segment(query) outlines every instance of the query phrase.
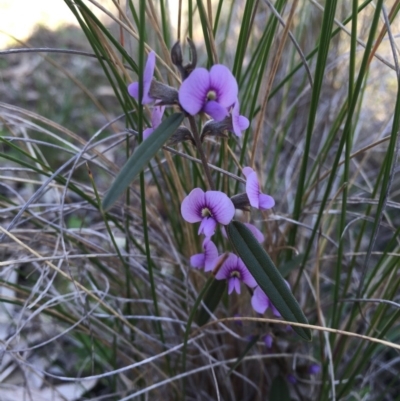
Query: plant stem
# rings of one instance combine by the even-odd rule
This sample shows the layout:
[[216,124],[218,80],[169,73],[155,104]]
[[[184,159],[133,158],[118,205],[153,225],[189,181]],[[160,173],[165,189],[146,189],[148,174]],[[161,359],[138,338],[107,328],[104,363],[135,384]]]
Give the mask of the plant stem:
[[214,190],[215,188],[212,178],[211,174],[206,157],[203,150],[202,145],[195,121],[193,116],[188,116],[189,121],[195,144],[200,156],[201,161],[203,165],[205,173],[207,178],[208,184],[210,190]]

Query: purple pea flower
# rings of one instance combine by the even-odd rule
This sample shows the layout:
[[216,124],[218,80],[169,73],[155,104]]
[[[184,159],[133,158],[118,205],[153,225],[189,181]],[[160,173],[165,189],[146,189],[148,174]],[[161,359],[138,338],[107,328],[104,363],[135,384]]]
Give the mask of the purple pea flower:
[[280,317],[281,316],[277,309],[274,306],[268,297],[260,287],[257,287],[254,291],[251,301],[252,306],[253,308],[257,313],[264,314],[267,309],[270,308],[276,317]]
[[147,139],[161,123],[163,114],[164,114],[165,106],[154,106],[151,117],[151,122],[152,126],[147,128],[143,131],[143,140]]
[[[154,51],[151,51],[148,56],[143,74],[143,93],[142,104],[146,104],[150,103],[154,100],[149,94],[152,81],[154,73],[155,67],[156,56]],[[137,100],[139,100],[139,82],[132,82],[128,87],[128,93]]]
[[260,187],[257,176],[256,172],[250,167],[243,167],[243,173],[246,177],[246,192],[251,206],[261,210],[273,208],[275,204],[274,200],[271,196],[261,193]]
[[203,247],[204,253],[196,254],[190,257],[190,262],[191,266],[195,268],[200,268],[198,269],[204,268],[206,273],[213,270],[218,259],[218,251],[216,246],[211,240],[211,239],[206,237],[203,242]]
[[250,125],[249,121],[246,117],[239,114],[239,110],[240,106],[239,104],[239,100],[237,99],[233,106],[231,113],[232,121],[233,132],[237,135],[235,136],[241,137],[242,135],[242,131],[246,130],[249,126]]
[[251,288],[255,287],[257,284],[255,280],[248,270],[244,263],[239,257],[232,253],[230,253],[218,272],[215,277],[218,280],[228,279],[228,294],[231,294],[234,290],[240,295],[240,282],[244,282],[248,286]]
[[184,80],[179,90],[179,101],[183,109],[191,115],[195,115],[200,112],[204,112],[211,116],[215,121],[222,121],[225,117],[229,115],[228,110],[236,101],[238,93],[238,86],[235,78],[228,68],[224,65],[216,64],[208,71],[203,68],[197,68],[193,70],[189,77]]
[[217,223],[225,225],[229,223],[233,218],[235,211],[234,205],[227,195],[219,191],[208,191],[204,192],[201,188],[195,188],[184,199],[181,206],[181,212],[182,216],[187,222],[192,223],[201,222],[199,229],[198,234],[203,234],[207,237],[210,237],[214,234]]

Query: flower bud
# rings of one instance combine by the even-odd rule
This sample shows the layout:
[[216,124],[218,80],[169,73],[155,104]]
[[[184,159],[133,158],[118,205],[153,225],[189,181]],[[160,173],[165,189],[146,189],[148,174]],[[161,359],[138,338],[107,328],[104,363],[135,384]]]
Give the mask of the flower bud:
[[158,100],[156,105],[172,105],[179,104],[178,97],[178,91],[174,88],[155,80],[152,80],[149,92],[150,96],[154,99]]
[[195,68],[197,63],[197,54],[195,46],[193,42],[190,38],[187,38],[190,50],[190,55],[191,61],[184,65],[183,62],[183,58],[181,46],[179,40],[174,44],[171,49],[171,58],[172,62],[178,69],[181,75],[183,82]]
[[181,47],[179,40],[172,46],[171,51],[171,59],[173,64],[179,68],[182,67],[183,59]]
[[189,140],[191,141],[194,146],[196,144],[195,143],[190,130],[184,126],[180,126],[176,131],[170,138],[168,144],[169,146],[174,145],[181,142]]
[[240,193],[242,194],[238,194],[231,197],[231,200],[234,205],[235,209],[240,209],[245,211],[249,211],[250,204],[249,201],[248,197],[246,193]]
[[231,126],[230,121],[230,117],[228,117],[221,121],[210,120],[206,122],[203,126],[200,138],[202,142],[206,136],[214,136],[226,138],[227,136],[226,131],[229,130]]

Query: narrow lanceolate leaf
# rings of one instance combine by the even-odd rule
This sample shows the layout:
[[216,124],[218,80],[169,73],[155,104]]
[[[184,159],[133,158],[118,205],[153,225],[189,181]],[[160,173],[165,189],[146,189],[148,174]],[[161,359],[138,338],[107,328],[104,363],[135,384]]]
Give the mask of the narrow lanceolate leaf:
[[106,195],[102,203],[103,210],[105,210],[112,206],[113,204],[134,179],[144,168],[156,153],[176,130],[184,119],[184,113],[175,113],[163,121],[146,140],[142,142],[125,164],[116,178]]
[[[249,270],[260,287],[265,293],[284,319],[290,322],[295,322],[305,324],[309,324],[299,305],[281,275],[268,255],[247,227],[242,223],[233,220],[227,227],[227,232],[230,240],[234,248]],[[311,331],[307,328],[292,326],[293,330],[301,337],[307,341],[311,341]]]

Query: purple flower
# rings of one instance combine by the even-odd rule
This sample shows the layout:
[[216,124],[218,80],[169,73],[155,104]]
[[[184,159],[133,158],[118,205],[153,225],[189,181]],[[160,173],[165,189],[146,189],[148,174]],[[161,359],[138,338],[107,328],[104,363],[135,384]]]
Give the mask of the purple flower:
[[222,121],[225,117],[229,115],[228,110],[236,101],[238,93],[238,86],[235,78],[228,68],[223,65],[217,64],[212,67],[210,72],[203,68],[198,68],[194,69],[187,79],[184,80],[179,90],[179,101],[183,109],[191,115],[195,115],[200,112],[204,112],[211,116],[215,121]]
[[239,104],[239,100],[237,99],[233,106],[231,113],[232,121],[233,132],[239,137],[243,136],[242,135],[242,131],[246,130],[249,126],[249,120],[245,117],[239,114],[239,110],[240,106]]
[[225,225],[231,221],[234,215],[235,211],[234,205],[227,195],[219,191],[209,191],[205,192],[199,188],[195,188],[190,193],[183,201],[181,207],[182,216],[187,222],[192,223],[201,222],[199,229],[198,234],[203,234],[207,237],[210,237],[214,234],[217,223]]
[[311,364],[308,369],[308,373],[311,375],[315,375],[319,373],[321,370],[321,368],[319,364],[313,363],[315,364]]
[[[150,97],[149,93],[154,73],[155,66],[156,56],[154,51],[149,53],[146,63],[143,75],[143,93],[142,104],[147,104],[153,101],[153,98]],[[128,93],[137,100],[139,100],[139,82],[132,82],[128,87]]]
[[218,251],[216,246],[211,240],[211,239],[206,237],[203,242],[203,247],[204,253],[196,254],[190,257],[190,263],[192,267],[202,269],[200,268],[205,268],[205,272],[212,271],[218,259]]
[[297,380],[295,376],[293,375],[295,374],[288,374],[287,377],[288,382],[292,384],[296,384],[297,382]]
[[264,336],[263,340],[267,348],[269,349],[271,348],[273,343],[273,339],[271,335],[269,334],[268,334]]
[[256,286],[257,284],[255,280],[248,270],[244,263],[239,257],[232,253],[230,253],[218,272],[215,277],[217,280],[228,279],[228,294],[231,294],[234,290],[240,295],[240,282],[243,282],[247,285],[252,288]]
[[251,301],[251,303],[253,308],[257,313],[264,314],[266,310],[270,307],[273,313],[276,317],[280,317],[281,315],[271,302],[268,297],[260,287],[257,287],[254,291]]
[[260,187],[256,173],[251,167],[243,167],[243,173],[246,177],[246,192],[251,206],[261,210],[268,209],[272,208],[275,204],[274,200],[271,196],[261,193]]
[[163,114],[164,114],[165,106],[154,106],[151,117],[151,127],[147,128],[143,131],[143,140],[147,139],[161,123]]

